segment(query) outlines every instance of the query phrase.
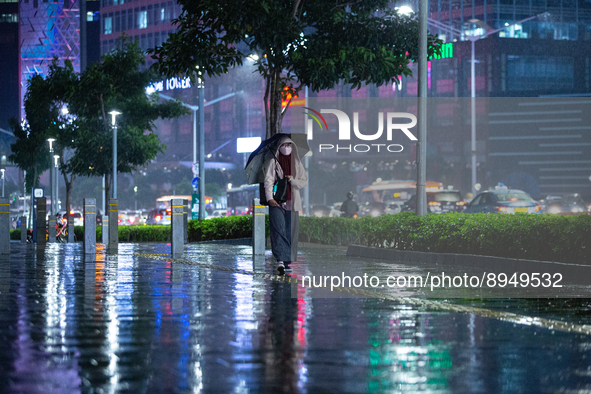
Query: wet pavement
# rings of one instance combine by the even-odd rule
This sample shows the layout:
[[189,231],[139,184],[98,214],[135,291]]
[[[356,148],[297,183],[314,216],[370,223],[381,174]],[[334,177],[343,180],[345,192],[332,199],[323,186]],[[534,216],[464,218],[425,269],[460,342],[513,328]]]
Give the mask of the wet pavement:
[[[591,323],[591,302],[584,299],[460,299],[436,301],[448,308],[390,299],[385,296],[316,298],[311,290],[294,286],[275,274],[270,257],[253,262],[249,246],[205,244],[188,246],[186,255],[172,259],[161,255],[170,252],[170,244],[120,244],[118,254],[105,254],[100,247],[95,255],[85,256],[80,244],[49,244],[45,250],[13,243],[10,257],[0,258],[0,393],[207,393],[211,392],[246,393],[389,393],[412,392],[441,393],[520,393],[591,392],[591,335],[564,331],[551,325],[532,325],[528,317],[583,326]],[[295,277],[339,269],[386,273],[422,273],[423,268],[385,262],[347,258],[345,248],[302,248],[298,262],[293,264]],[[459,312],[456,307],[469,306],[474,313]],[[519,318],[503,319],[503,312],[515,313]],[[406,297],[418,295],[411,290]]]

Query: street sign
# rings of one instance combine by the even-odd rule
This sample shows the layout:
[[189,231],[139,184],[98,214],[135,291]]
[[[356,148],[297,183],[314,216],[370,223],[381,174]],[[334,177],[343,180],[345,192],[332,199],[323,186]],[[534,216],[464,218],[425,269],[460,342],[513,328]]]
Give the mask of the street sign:
[[41,188],[35,188],[34,191],[34,197],[36,198],[40,198],[44,196],[44,190]]
[[192,196],[192,214],[191,216],[193,220],[199,219],[199,194],[197,193],[193,193]]
[[192,171],[194,175],[198,175],[199,173],[199,164],[200,163],[196,162],[194,163],[193,163],[192,167]]
[[192,179],[192,185],[195,190],[199,188],[199,176],[198,178],[197,176]]

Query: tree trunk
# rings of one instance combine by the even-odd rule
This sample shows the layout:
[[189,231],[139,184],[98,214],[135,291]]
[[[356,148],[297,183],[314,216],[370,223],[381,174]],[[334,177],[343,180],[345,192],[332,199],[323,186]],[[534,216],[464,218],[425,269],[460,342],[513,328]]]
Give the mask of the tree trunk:
[[68,182],[67,174],[62,172],[62,174],[64,178],[66,189],[66,201],[65,205],[66,209],[66,214],[67,224],[72,223],[70,222],[71,202],[71,192],[73,188],[73,184],[75,176],[73,174],[70,176],[70,180]]
[[281,124],[282,120],[281,94],[283,90],[280,77],[281,73],[281,70],[274,69],[270,69],[266,79],[265,105],[266,123],[266,138],[269,138],[278,133],[282,132]]

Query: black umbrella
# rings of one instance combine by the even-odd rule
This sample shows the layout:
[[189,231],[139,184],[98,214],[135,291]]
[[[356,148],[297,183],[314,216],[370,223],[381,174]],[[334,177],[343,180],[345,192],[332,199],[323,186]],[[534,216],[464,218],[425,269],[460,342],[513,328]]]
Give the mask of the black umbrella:
[[298,133],[278,133],[261,143],[259,147],[250,154],[245,170],[248,184],[254,184],[264,182],[263,164],[275,154],[282,139],[286,137],[290,138],[296,146],[298,151],[300,158],[310,151],[306,134]]

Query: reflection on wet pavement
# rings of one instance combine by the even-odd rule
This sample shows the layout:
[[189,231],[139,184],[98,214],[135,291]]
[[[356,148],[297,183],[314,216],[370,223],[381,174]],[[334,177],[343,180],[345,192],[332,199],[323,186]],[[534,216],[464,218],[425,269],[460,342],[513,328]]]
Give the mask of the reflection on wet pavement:
[[[292,297],[292,285],[252,275],[138,256],[170,252],[170,246],[151,244],[120,244],[118,255],[105,254],[99,245],[96,255],[84,256],[80,244],[48,244],[45,251],[12,243],[12,255],[0,261],[0,392],[26,393],[131,392],[193,393],[208,392],[256,393],[261,392],[435,392],[440,393],[463,392],[502,393],[525,392],[591,391],[591,336],[515,324],[468,313],[442,311],[381,298],[313,298],[308,289],[296,288],[296,297]],[[588,300],[454,300],[461,304],[583,324],[590,323]],[[191,245],[183,259],[232,269],[275,273],[270,258],[253,263],[249,246]],[[299,263],[294,263],[295,276],[316,271],[323,265],[361,266],[371,263],[348,259],[342,249],[303,248]],[[417,268],[381,263],[389,272],[418,273]]]

